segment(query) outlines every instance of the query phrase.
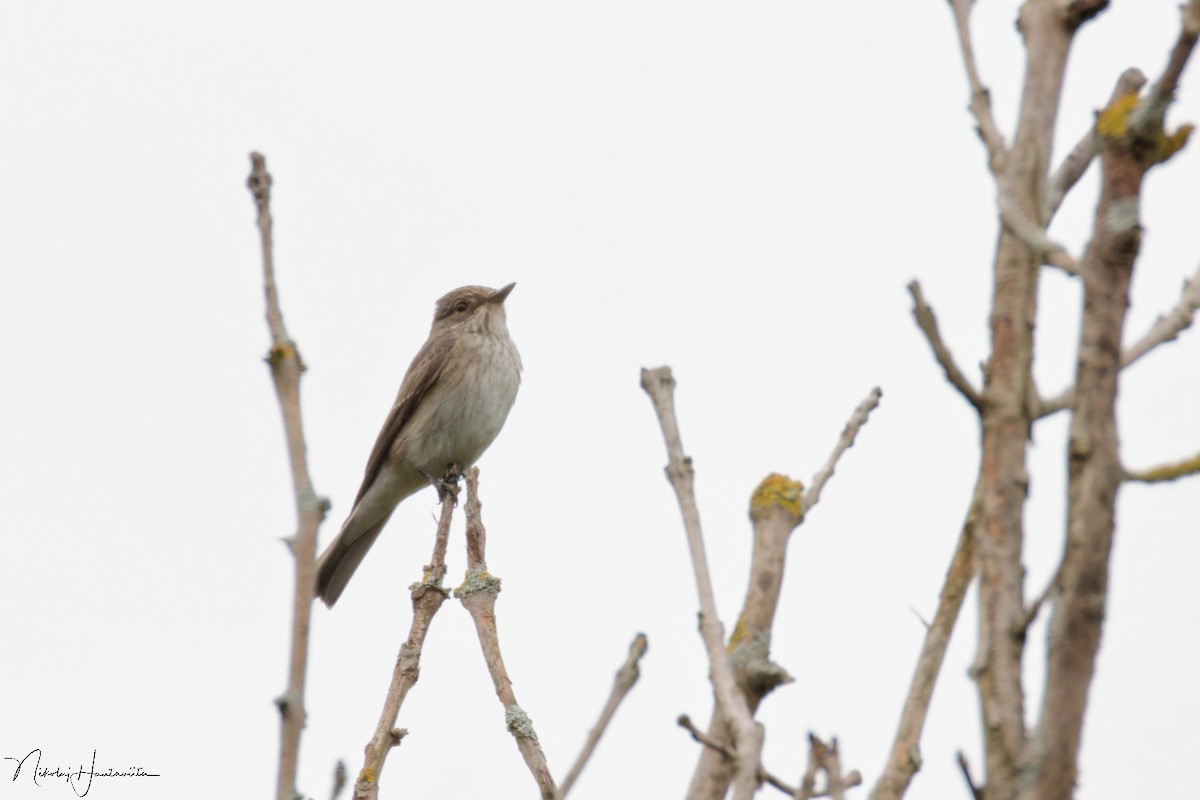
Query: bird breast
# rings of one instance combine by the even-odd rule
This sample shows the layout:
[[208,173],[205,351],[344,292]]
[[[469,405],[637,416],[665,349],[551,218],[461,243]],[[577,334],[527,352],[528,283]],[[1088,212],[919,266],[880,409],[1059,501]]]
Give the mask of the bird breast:
[[497,330],[463,331],[449,356],[451,361],[464,365],[459,370],[449,364],[431,395],[423,400],[421,411],[429,414],[425,436],[420,436],[419,452],[412,453],[412,460],[430,474],[440,476],[451,462],[471,466],[495,439],[504,424],[514,402],[519,387],[521,363],[515,346],[502,323]]

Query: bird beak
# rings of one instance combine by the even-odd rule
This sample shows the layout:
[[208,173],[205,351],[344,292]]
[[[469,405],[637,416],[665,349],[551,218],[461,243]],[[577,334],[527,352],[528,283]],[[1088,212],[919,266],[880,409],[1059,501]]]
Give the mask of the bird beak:
[[516,285],[517,283],[513,282],[496,291],[488,301],[490,303],[503,303]]

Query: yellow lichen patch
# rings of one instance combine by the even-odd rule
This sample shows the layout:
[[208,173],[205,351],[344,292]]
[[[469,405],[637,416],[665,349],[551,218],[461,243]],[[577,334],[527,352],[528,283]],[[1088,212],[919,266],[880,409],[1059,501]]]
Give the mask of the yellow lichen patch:
[[1200,454],[1191,458],[1175,463],[1144,471],[1132,473],[1129,477],[1142,482],[1160,482],[1173,481],[1180,478],[1200,473]]
[[1097,118],[1096,127],[1097,132],[1103,136],[1117,138],[1125,135],[1128,130],[1130,114],[1138,104],[1138,95],[1132,92],[1118,96],[1105,108],[1101,111]]
[[747,635],[744,617],[740,615],[727,645],[727,652],[733,652],[736,648]]
[[362,770],[359,775],[359,782],[376,783],[376,775],[374,769],[367,767]]
[[752,495],[750,506],[751,515],[775,507],[779,507],[789,512],[798,518],[803,518],[803,485],[781,474],[773,473],[763,479]]
[[1160,163],[1169,159],[1181,150],[1186,145],[1195,126],[1191,124],[1183,124],[1173,134],[1165,134],[1159,146],[1158,159]]
[[276,365],[292,357],[295,352],[293,348],[287,344],[272,347],[268,354],[267,361],[272,365]]

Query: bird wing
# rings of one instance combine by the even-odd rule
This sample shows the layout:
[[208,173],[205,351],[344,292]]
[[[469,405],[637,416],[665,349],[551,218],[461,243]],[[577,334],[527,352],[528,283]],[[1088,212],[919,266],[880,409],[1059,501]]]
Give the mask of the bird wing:
[[415,357],[403,380],[395,402],[383,426],[368,460],[363,482],[355,500],[355,506],[361,500],[377,477],[395,440],[400,436],[422,402],[442,376],[449,351],[454,343],[449,337],[430,337]]

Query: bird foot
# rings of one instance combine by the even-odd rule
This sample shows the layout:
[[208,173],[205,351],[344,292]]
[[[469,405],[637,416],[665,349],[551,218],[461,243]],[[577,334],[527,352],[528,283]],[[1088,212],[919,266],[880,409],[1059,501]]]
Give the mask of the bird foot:
[[437,493],[439,503],[445,502],[447,494],[451,496],[453,503],[457,505],[458,482],[464,474],[462,464],[450,463],[443,477],[437,478],[422,469],[418,469],[435,489]]

